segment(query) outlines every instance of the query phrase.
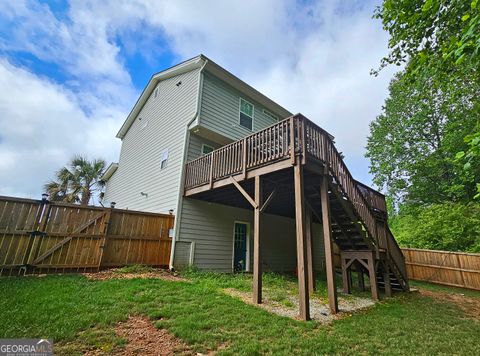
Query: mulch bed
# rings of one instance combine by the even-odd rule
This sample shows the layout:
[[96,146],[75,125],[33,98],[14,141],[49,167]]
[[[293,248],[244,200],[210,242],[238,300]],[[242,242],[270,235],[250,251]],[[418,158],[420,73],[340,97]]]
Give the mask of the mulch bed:
[[177,274],[168,270],[158,269],[154,271],[135,273],[124,273],[119,269],[109,269],[94,273],[83,273],[82,275],[86,276],[88,279],[95,280],[123,279],[128,279],[141,278],[160,279],[170,281],[189,281],[186,279],[181,277]]

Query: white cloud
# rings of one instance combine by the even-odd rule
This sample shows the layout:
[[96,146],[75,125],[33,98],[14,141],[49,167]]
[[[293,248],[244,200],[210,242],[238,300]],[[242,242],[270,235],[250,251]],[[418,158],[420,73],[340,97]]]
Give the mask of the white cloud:
[[114,137],[119,125],[123,119],[123,115],[95,116],[87,117],[78,104],[74,95],[60,86],[49,81],[38,77],[23,69],[15,67],[5,60],[0,60],[0,67],[0,191],[0,195],[16,195],[38,198],[44,183],[52,176],[54,171],[64,165],[74,153],[84,154],[90,157],[103,157],[110,160],[117,159],[119,146]]
[[363,156],[369,122],[379,113],[392,72],[384,72],[380,78],[370,77],[369,72],[387,51],[387,38],[379,23],[371,19],[373,5],[363,2],[332,0],[305,2],[270,0],[260,1],[251,6],[244,1],[157,1],[151,0],[71,1],[67,14],[60,16],[46,5],[28,1],[6,2],[0,10],[0,15],[9,25],[10,40],[0,40],[0,53],[28,52],[44,61],[54,63],[62,69],[68,78],[62,86],[3,59],[0,64],[0,194],[26,195],[37,196],[43,183],[74,153],[82,152],[94,157],[100,156],[116,161],[120,142],[114,136],[139,93],[132,85],[131,75],[124,65],[120,44],[127,53],[139,53],[149,60],[169,50],[179,61],[203,53],[294,112],[301,112],[336,136],[339,149],[343,151],[354,176],[369,183],[368,162]]
[[365,1],[347,2],[332,0],[315,2],[301,6],[293,1],[266,0],[252,8],[245,5],[244,1],[220,2],[216,1],[198,2],[194,5],[190,2],[178,1],[174,4],[159,3],[151,22],[160,26],[170,39],[172,48],[184,58],[203,52],[293,112],[301,112],[334,135],[339,148],[347,156],[347,162],[356,178],[369,183],[368,162],[364,157],[369,122],[377,115],[386,96],[388,84],[393,73],[391,69],[386,70],[378,77],[373,77],[369,74],[371,69],[376,67],[387,51],[387,34],[383,31],[379,22],[371,19],[374,5]]

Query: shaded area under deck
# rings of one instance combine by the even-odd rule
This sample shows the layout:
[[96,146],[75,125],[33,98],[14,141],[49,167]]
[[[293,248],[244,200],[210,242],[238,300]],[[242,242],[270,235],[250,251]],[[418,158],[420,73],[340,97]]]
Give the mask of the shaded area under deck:
[[309,319],[309,294],[313,289],[312,233],[311,222],[322,223],[325,254],[325,259],[330,309],[334,314],[338,310],[334,278],[333,253],[333,241],[344,254],[342,261],[344,289],[348,293],[351,268],[369,273],[373,298],[378,299],[377,274],[380,273],[387,294],[391,294],[391,276],[402,289],[408,289],[402,254],[386,225],[385,201],[383,195],[354,180],[334,146],[330,135],[301,115],[297,115],[217,150],[187,164],[185,170],[185,196],[210,202],[254,210],[254,269],[253,300],[261,304],[261,217],[264,212],[295,219],[300,305],[300,316],[304,319]]

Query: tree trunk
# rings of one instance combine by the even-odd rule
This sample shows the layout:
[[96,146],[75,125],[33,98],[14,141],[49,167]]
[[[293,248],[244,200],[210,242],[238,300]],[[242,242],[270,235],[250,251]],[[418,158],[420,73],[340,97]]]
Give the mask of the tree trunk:
[[90,189],[84,189],[86,190],[82,191],[81,201],[81,205],[87,206],[91,197],[91,193]]

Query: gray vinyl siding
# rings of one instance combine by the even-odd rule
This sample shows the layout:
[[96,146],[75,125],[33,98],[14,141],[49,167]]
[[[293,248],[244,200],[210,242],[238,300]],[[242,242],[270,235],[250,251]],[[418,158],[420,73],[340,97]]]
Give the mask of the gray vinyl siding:
[[177,241],[175,246],[176,250],[176,259],[179,263],[175,266],[178,268],[183,268],[189,265],[190,263],[191,250],[192,248],[193,242],[189,241]]
[[193,134],[190,135],[187,157],[187,162],[195,159],[201,156],[202,152],[202,145],[206,144],[207,145],[212,147],[215,149],[222,147],[218,144],[212,141],[197,135]]
[[[210,130],[220,134],[230,139],[237,140],[273,124],[277,121],[264,114],[263,111],[264,107],[223,82],[219,79],[211,74],[205,73],[203,78],[202,97],[200,112],[200,125]],[[239,107],[240,97],[254,105],[253,132],[239,125]]]
[[[198,268],[223,272],[231,272],[233,256],[233,231],[235,221],[246,222],[250,223],[250,239],[253,240],[253,211],[215,204],[189,198],[183,200],[182,220],[180,225],[179,240],[181,246],[176,248],[174,266],[178,268],[187,265],[191,254],[185,254],[185,249],[182,245],[183,242],[195,242],[193,264]],[[262,233],[261,237],[262,251],[262,265],[265,271],[294,271],[296,267],[296,253],[295,220],[268,214],[262,214]],[[324,262],[323,242],[320,225],[315,224],[313,229],[314,253],[314,265],[317,270],[323,268]],[[250,241],[250,254],[253,254],[253,241]],[[250,266],[252,267],[252,258],[250,258]]]
[[[162,81],[157,85],[158,95],[154,98],[154,90],[123,139],[118,169],[107,182],[105,197],[106,202],[116,201],[118,208],[124,208],[154,212],[166,212],[170,209],[176,209],[179,193],[181,172],[183,167],[183,151],[187,124],[193,117],[196,112],[199,80],[199,70],[197,69]],[[168,163],[166,169],[160,170],[162,152],[167,148],[169,152]],[[140,192],[148,193],[148,197],[142,196]],[[148,121],[148,125],[142,129],[142,125]],[[181,81],[182,85],[175,85]]]
[[[182,209],[179,219],[179,225],[178,240],[176,244],[174,258],[174,266],[180,268],[188,264],[191,258],[195,266],[202,269],[228,272],[232,272],[233,250],[233,230],[235,221],[248,222],[253,230],[253,211],[215,204],[188,198],[183,198]],[[204,77],[200,108],[200,125],[231,139],[239,139],[251,133],[248,129],[239,126],[239,101],[242,97],[254,105],[254,112],[253,129],[257,131],[277,122],[263,113],[263,107],[254,101],[222,82],[211,74],[205,73]],[[267,271],[294,271],[296,267],[296,253],[295,220],[272,215],[264,214],[262,221],[262,266]],[[219,145],[200,136],[191,133],[187,154],[187,162],[200,157],[202,144],[206,144],[219,149]],[[315,269],[321,269],[324,265],[323,245],[320,225],[315,225],[314,230],[314,253]],[[253,254],[253,241],[251,241],[249,254]],[[194,243],[194,248],[190,250],[190,243]],[[189,256],[192,250],[195,256]],[[249,238],[253,238],[252,230]],[[254,258],[250,258],[251,264]]]

